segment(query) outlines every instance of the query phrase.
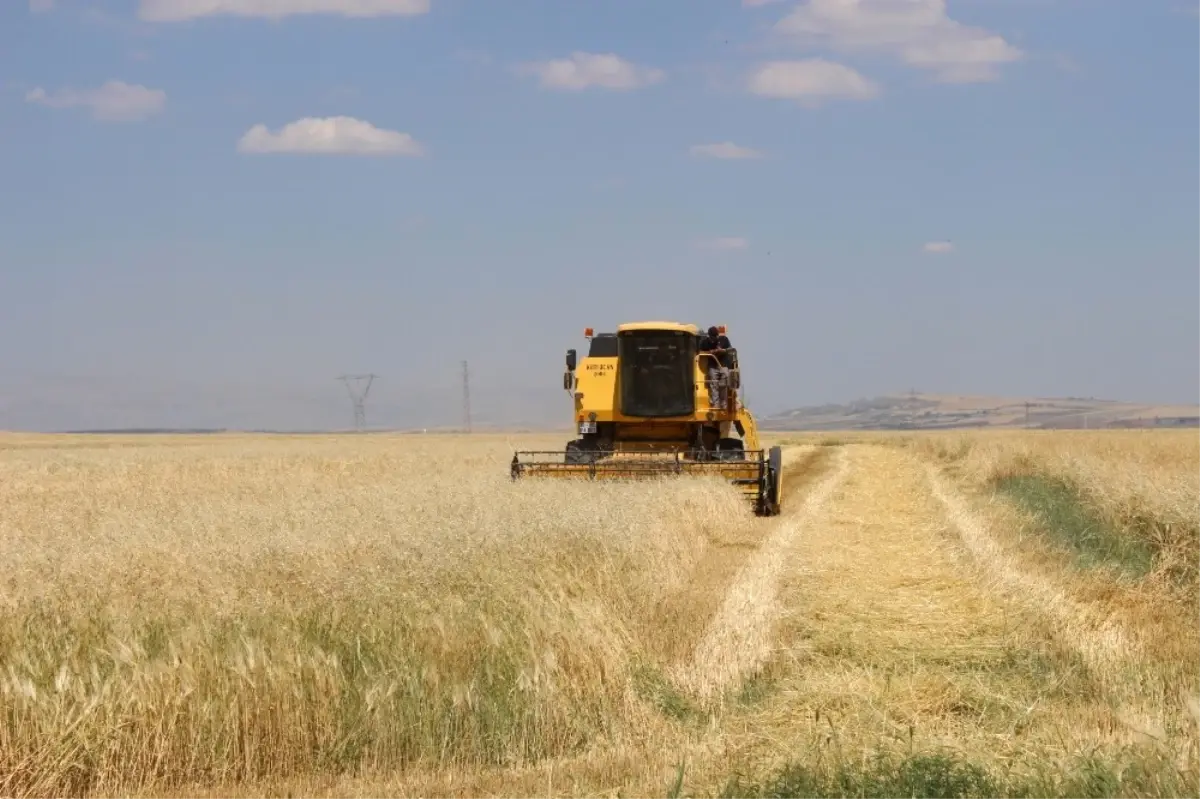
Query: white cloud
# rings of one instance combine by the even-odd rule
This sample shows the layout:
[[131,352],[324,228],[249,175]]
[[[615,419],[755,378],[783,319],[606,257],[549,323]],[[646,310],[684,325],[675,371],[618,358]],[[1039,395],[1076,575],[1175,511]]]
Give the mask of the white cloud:
[[954,245],[949,241],[932,241],[926,243],[923,247],[924,252],[940,254],[949,253],[954,250]]
[[429,13],[431,0],[141,0],[138,15],[141,20],[153,22],[178,22],[218,15],[265,18],[277,20],[292,15],[316,14],[337,15],[348,17],[413,16]]
[[747,239],[740,237],[719,237],[700,241],[697,245],[705,249],[725,251],[746,249],[749,245]]
[[518,68],[519,73],[536,75],[543,88],[578,91],[593,87],[617,90],[628,90],[646,86],[663,81],[666,73],[660,69],[638,66],[612,53],[598,54],[575,51],[567,58],[525,64]]
[[775,31],[798,42],[827,45],[843,53],[884,53],[898,58],[910,66],[931,70],[940,81],[951,83],[981,82],[997,79],[999,65],[1022,59],[1023,53],[1000,36],[981,28],[962,24],[949,18],[946,11],[946,0],[808,0],[775,24]]
[[850,67],[823,59],[816,58],[797,61],[774,61],[762,65],[749,77],[748,88],[752,93],[766,97],[798,100],[810,105],[817,103],[823,98],[832,97],[865,100],[877,97],[881,90],[877,85]]
[[304,118],[286,125],[274,134],[263,124],[254,125],[240,139],[237,146],[239,153],[293,153],[401,156],[418,157],[424,154],[424,147],[407,133],[377,128],[368,122],[345,116],[323,118]]
[[138,121],[161,112],[166,102],[166,93],[161,90],[152,89],[139,85],[132,85],[112,79],[98,88],[85,90],[65,89],[49,94],[41,86],[30,90],[25,97],[26,101],[54,108],[86,107],[90,109],[94,118],[98,120],[115,122]]
[[692,156],[724,159],[749,159],[761,157],[762,153],[751,148],[741,146],[728,141],[720,143],[693,145],[689,151]]

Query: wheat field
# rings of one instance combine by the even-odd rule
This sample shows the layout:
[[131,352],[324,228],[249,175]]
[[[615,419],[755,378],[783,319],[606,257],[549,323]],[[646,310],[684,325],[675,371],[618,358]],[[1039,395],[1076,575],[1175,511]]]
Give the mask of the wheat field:
[[0,795],[874,796],[1178,796],[1200,792],[1200,587],[1200,440],[1193,431],[1012,432],[772,435],[785,446],[785,510],[775,519],[755,519],[732,487],[700,478],[636,484],[509,482],[511,450],[561,447],[559,437],[486,435],[204,436],[0,436]]

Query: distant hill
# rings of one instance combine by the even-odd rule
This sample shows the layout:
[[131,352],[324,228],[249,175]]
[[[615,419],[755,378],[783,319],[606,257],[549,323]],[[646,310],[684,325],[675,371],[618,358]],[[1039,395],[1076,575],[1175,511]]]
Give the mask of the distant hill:
[[[1060,429],[1083,428],[1200,427],[1200,406],[1131,403],[1086,397],[1046,398],[1011,398],[988,396],[908,393],[882,396],[840,404],[829,404],[801,407],[758,420],[762,430],[786,431],[857,430],[925,430],[979,428],[1023,428]],[[212,434],[246,432],[290,435],[342,433],[348,430],[251,429],[124,428],[66,431],[72,433],[121,434]],[[527,424],[504,425],[475,424],[475,431],[517,433],[563,428],[563,424]],[[367,431],[375,433],[439,433],[460,432],[454,427],[403,428],[388,426],[373,427]]]
[[1162,427],[1200,427],[1200,406],[1143,404],[1075,397],[1059,398],[1011,398],[980,396],[909,393],[883,396],[846,403],[802,407],[760,420],[760,427],[769,430],[925,430],[971,428],[1013,428],[1028,427],[1046,429]]
[[89,435],[93,434],[112,435],[205,435],[232,432],[223,428],[164,428],[150,427],[148,428],[107,428],[67,430],[62,432],[69,435]]

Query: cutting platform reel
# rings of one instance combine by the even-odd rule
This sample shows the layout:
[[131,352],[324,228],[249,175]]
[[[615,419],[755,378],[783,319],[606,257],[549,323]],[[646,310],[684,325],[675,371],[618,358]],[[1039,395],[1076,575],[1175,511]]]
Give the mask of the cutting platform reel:
[[603,480],[645,480],[689,476],[709,476],[721,478],[738,488],[758,516],[774,516],[779,514],[782,483],[781,447],[772,447],[767,450],[705,450],[625,451],[609,452],[582,448],[575,442],[570,442],[564,451],[519,451],[514,454],[510,469],[512,479],[533,478]]

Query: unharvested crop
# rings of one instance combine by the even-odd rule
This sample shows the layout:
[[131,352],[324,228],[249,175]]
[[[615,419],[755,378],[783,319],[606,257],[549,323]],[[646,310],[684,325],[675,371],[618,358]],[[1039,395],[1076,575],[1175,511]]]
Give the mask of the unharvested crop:
[[509,764],[574,753],[620,732],[631,711],[628,678],[636,657],[654,659],[664,636],[689,635],[687,613],[659,619],[658,608],[682,590],[711,537],[734,536],[748,524],[740,498],[723,483],[690,482],[631,486],[509,484],[497,445],[397,438],[315,442],[236,440],[197,447],[99,451],[25,450],[0,464],[0,557],[6,565],[0,596],[0,688],[4,703],[0,743],[0,792],[5,794],[116,791],[177,784],[249,782],[308,774]]

